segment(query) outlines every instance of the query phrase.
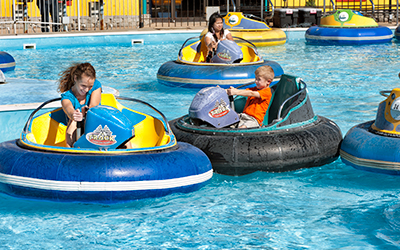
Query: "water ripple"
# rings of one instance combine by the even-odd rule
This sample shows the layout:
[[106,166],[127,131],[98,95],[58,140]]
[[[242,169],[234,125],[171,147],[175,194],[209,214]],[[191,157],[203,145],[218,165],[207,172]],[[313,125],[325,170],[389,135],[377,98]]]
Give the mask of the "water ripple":
[[[399,208],[400,184],[397,177],[359,171],[345,165],[339,160],[318,168],[304,169],[286,173],[255,173],[240,177],[232,177],[215,174],[209,184],[197,192],[186,194],[175,194],[161,198],[144,200],[115,205],[105,205],[43,202],[19,199],[0,194],[0,245],[7,249],[239,249],[399,249],[400,212]],[[378,103],[385,99],[379,95],[379,90],[390,90],[398,85],[399,53],[399,43],[362,46],[313,46],[305,44],[304,33],[290,32],[288,43],[282,46],[259,48],[260,52],[265,59],[277,61],[286,73],[302,77],[308,85],[308,89],[315,113],[329,118],[338,123],[344,135],[355,124],[374,119]],[[44,49],[11,51],[17,62],[16,70],[5,75],[13,77],[56,80],[60,70],[77,61],[90,61],[96,68],[102,84],[116,88],[124,95],[147,101],[165,113],[170,120],[186,113],[196,90],[170,87],[157,84],[156,73],[162,63],[176,58],[180,43],[126,47],[109,47]]]

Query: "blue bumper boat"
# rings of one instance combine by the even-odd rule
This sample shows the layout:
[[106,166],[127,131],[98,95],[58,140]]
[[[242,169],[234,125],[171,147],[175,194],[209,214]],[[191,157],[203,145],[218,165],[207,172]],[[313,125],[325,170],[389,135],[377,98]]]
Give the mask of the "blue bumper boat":
[[371,18],[363,16],[361,13],[347,9],[340,9],[333,14],[322,18],[319,26],[311,26],[306,32],[305,36],[307,43],[311,44],[326,45],[360,45],[365,44],[386,43],[391,41],[393,37],[392,31],[387,27],[380,26]]
[[381,91],[380,93],[387,99],[380,103],[378,109],[375,121],[369,121],[355,126],[348,131],[341,146],[340,155],[343,162],[357,169],[396,175],[400,174],[400,90],[398,87],[390,91]]
[[[40,109],[52,101],[59,101],[59,98],[46,102],[33,112],[27,122],[19,139],[0,143],[0,191],[13,196],[26,198],[70,202],[109,203],[126,202],[146,198],[158,197],[177,192],[189,192],[197,190],[206,184],[211,177],[213,173],[210,161],[202,151],[195,147],[186,143],[178,142],[169,127],[168,122],[163,114],[149,104],[133,98],[116,97],[125,101],[133,101],[148,105],[161,116],[163,120],[128,108],[119,103],[112,94],[102,94],[101,105],[89,109],[85,121],[84,132],[71,149],[66,146],[65,140],[66,116],[61,108],[46,112]],[[132,147],[128,149],[123,147],[129,141]],[[43,114],[34,116],[40,110]]]
[[0,51],[0,70],[4,72],[14,70],[16,65],[15,60],[10,54],[6,52]]
[[[268,65],[272,67],[275,73],[275,78],[272,84],[278,83],[280,77],[283,73],[282,67],[276,62],[262,59],[254,45],[241,38],[236,37],[240,42],[239,44],[229,40],[225,40],[220,42],[217,50],[209,62],[206,62],[207,54],[207,48],[204,41],[204,36],[193,37],[186,40],[179,52],[177,60],[166,62],[158,69],[157,78],[160,83],[171,86],[178,86],[190,88],[201,88],[213,86],[219,86],[223,88],[236,87],[255,80],[255,70],[261,66]],[[189,43],[195,38],[195,42]]]
[[399,41],[400,41],[400,26],[398,26],[395,31],[394,34],[395,38]]

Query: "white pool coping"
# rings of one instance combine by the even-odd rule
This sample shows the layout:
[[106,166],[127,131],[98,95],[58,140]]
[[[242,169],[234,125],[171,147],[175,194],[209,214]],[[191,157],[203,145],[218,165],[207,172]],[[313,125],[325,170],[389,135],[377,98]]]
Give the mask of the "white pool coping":
[[[117,35],[130,35],[153,34],[170,34],[177,33],[175,34],[190,33],[197,33],[197,32],[201,33],[206,27],[202,29],[169,29],[153,30],[131,31],[118,31],[96,32],[91,32],[61,33],[29,34],[22,34],[4,35],[0,35],[0,39],[16,39],[29,38],[58,37],[73,37],[94,36]],[[310,27],[298,27],[278,28],[272,27],[270,28],[279,29],[289,32],[294,31],[306,31]],[[394,25],[389,25],[385,26],[393,30],[398,27]]]
[[[43,103],[26,103],[24,104],[16,104],[4,105],[0,105],[0,112],[9,111],[16,111],[29,110],[33,110],[40,106]],[[46,104],[45,108],[57,108],[61,107],[60,103],[51,103],[47,105]]]

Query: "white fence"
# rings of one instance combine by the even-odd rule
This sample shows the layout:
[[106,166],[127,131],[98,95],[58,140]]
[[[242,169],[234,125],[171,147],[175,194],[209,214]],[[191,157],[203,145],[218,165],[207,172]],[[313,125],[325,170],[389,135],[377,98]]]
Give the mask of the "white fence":
[[104,30],[139,29],[145,27],[181,27],[206,26],[205,15],[203,9],[203,5],[182,9],[180,0],[150,0],[150,3],[145,0],[0,0],[0,34],[18,34],[29,33],[62,32],[97,31]]

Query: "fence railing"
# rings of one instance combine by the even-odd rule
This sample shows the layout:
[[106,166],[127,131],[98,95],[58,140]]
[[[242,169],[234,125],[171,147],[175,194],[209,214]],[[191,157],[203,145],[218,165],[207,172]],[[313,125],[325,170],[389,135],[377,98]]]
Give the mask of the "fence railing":
[[174,28],[205,28],[207,24],[207,18],[210,14],[209,11],[219,10],[222,14],[235,10],[254,15],[271,22],[268,18],[272,16],[273,9],[286,8],[302,8],[307,7],[323,9],[326,14],[335,9],[343,8],[356,10],[373,17],[379,22],[398,23],[398,0],[240,0],[240,6],[236,6],[234,1],[230,0],[121,0],[0,0],[0,34],[44,33],[49,32],[70,32],[116,30],[136,30],[148,27],[157,28],[167,27]]

